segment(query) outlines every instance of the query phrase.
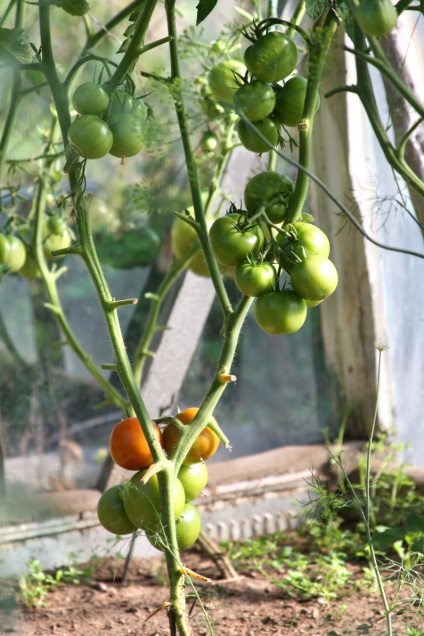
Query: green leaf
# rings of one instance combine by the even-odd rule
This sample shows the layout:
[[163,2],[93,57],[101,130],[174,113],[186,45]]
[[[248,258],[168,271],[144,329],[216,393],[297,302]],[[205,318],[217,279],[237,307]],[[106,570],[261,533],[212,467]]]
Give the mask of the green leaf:
[[21,28],[14,28],[10,29],[6,28],[0,28],[0,61],[5,62],[31,63],[33,54],[25,31]]
[[305,0],[306,11],[310,18],[315,21],[320,17],[323,12],[327,7],[327,0]]
[[89,5],[87,0],[56,0],[55,5],[63,9],[67,13],[73,16],[82,16],[86,14],[89,10]]
[[336,9],[337,15],[341,22],[343,22],[344,27],[347,34],[350,39],[353,40],[354,24],[350,2],[347,0],[337,0],[336,5]]
[[196,26],[200,24],[201,22],[205,20],[215,7],[218,0],[199,0],[197,7],[197,15]]
[[424,533],[424,517],[416,513],[408,513],[405,517],[405,525],[408,532],[417,532]]
[[424,553],[424,537],[421,537],[415,541],[411,546],[411,551],[420,553]]
[[394,545],[396,542],[404,539],[407,532],[405,528],[388,528],[381,532],[380,532],[373,537],[372,542],[374,546],[379,549],[384,550]]

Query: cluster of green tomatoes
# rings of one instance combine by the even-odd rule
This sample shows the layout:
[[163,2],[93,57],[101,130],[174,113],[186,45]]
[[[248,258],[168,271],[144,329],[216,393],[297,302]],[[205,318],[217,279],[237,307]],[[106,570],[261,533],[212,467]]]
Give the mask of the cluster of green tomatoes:
[[[141,529],[154,547],[163,551],[168,547],[161,519],[161,499],[157,473],[152,471],[153,459],[147,441],[137,418],[131,417],[123,420],[114,427],[110,435],[109,446],[111,457],[118,466],[127,470],[136,471],[129,481],[115,485],[105,491],[98,501],[97,512],[100,523],[108,531],[117,535],[126,535]],[[180,551],[184,550],[192,546],[198,538],[201,528],[201,520],[199,511],[192,501],[196,499],[207,485],[208,473],[205,463],[217,450],[220,441],[213,429],[217,424],[215,418],[211,417],[206,427],[195,440],[174,480],[173,504],[178,546]],[[171,458],[179,436],[179,427],[171,420],[162,431],[155,422],[153,425],[155,433],[166,454]],[[198,407],[191,407],[174,416],[181,425],[191,425],[198,411]]]
[[[0,234],[0,266],[3,266],[8,274],[18,273],[25,278],[31,279],[40,277],[41,273],[34,259],[29,246],[26,241],[15,234],[11,233],[7,234]],[[55,258],[51,252],[68,248],[71,244],[72,239],[70,230],[65,220],[60,215],[52,215],[43,223],[42,232],[42,241],[43,251],[46,258],[51,259]],[[23,230],[19,233],[23,235],[27,232]]]
[[[270,334],[290,334],[301,328],[305,321],[308,307],[315,307],[333,293],[337,286],[338,276],[335,266],[329,259],[330,245],[326,234],[314,224],[303,220],[293,223],[285,223],[288,206],[294,189],[293,182],[286,176],[270,170],[256,175],[249,180],[244,191],[244,210],[231,206],[227,214],[216,219],[207,217],[210,248],[223,274],[233,279],[239,290],[247,296],[255,297],[254,316],[259,326]],[[179,259],[198,242],[196,231],[183,218],[177,217],[172,228],[172,244],[174,255]],[[209,276],[208,266],[201,251],[188,263],[188,269],[201,276]]]
[[[277,31],[271,31],[254,39],[253,43],[244,51],[244,63],[236,60],[229,60],[221,62],[212,68],[209,74],[209,88],[212,96],[224,106],[230,104],[239,113],[245,115],[237,122],[237,131],[241,144],[250,151],[257,153],[264,153],[277,146],[280,138],[280,126],[296,127],[300,124],[305,102],[307,79],[296,75],[286,80],[283,84],[278,83],[292,75],[298,62],[298,52],[294,41],[287,35]],[[266,138],[266,143],[258,134],[252,125]],[[320,105],[317,100],[316,109]]]
[[147,107],[141,99],[135,99],[128,93],[121,89],[117,89],[111,95],[99,84],[95,82],[87,82],[78,86],[72,97],[73,106],[79,115],[71,124],[68,130],[68,141],[73,150],[80,156],[86,159],[97,159],[109,154],[124,159],[138,154],[144,145],[147,114]]

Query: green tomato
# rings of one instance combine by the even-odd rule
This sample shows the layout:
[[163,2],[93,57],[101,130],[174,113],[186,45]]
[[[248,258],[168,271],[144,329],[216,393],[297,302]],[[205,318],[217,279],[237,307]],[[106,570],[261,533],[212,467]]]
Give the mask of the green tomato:
[[[200,534],[201,526],[201,517],[196,507],[190,503],[186,503],[182,512],[176,523],[176,527],[177,543],[179,551],[185,550],[193,546]],[[151,544],[158,550],[165,551],[167,544],[167,540],[160,523],[154,527],[150,527],[145,530],[146,536]]]
[[306,257],[303,261],[294,266],[291,272],[291,283],[294,291],[302,298],[312,301],[320,301],[325,299],[335,291],[338,283],[338,276],[336,268],[330,260],[320,255]]
[[359,26],[366,35],[380,37],[388,34],[396,27],[398,16],[397,10],[392,4],[390,0],[362,0],[360,4],[354,11],[354,16]]
[[97,159],[106,155],[112,147],[113,143],[113,137],[112,132],[106,122],[101,119],[96,115],[88,114],[80,116],[71,123],[68,132],[68,140],[73,150],[82,157],[86,159]]
[[24,265],[20,268],[19,273],[22,277],[29,279],[41,278],[41,272],[36,262],[31,253],[27,249],[26,256]]
[[[307,86],[307,79],[303,77],[297,76],[290,79],[278,90],[275,110],[275,114],[279,122],[285,126],[296,127],[300,124],[302,117],[305,102],[305,98]],[[320,100],[318,95],[315,109],[315,113],[318,109],[320,104]]]
[[130,113],[115,114],[108,117],[107,122],[113,136],[113,144],[108,154],[118,157],[130,157],[138,154],[144,145],[145,133],[145,129],[144,122],[139,118]]
[[258,297],[265,293],[271,292],[276,284],[277,276],[276,270],[271,263],[265,262],[258,264],[254,264],[247,262],[239,264],[235,271],[235,282],[238,289],[244,294],[251,297]]
[[197,462],[195,463],[182,465],[178,474],[178,478],[181,482],[185,492],[186,502],[191,501],[197,498],[206,486],[208,481],[208,471],[205,462]]
[[68,225],[63,217],[56,215],[47,218],[47,229],[49,233],[60,236],[67,232],[68,232]]
[[61,235],[51,233],[46,226],[43,230],[43,250],[46,258],[51,259],[62,258],[62,256],[54,256],[52,252],[70,247],[72,240],[69,230],[65,230]]
[[280,291],[273,291],[260,296],[255,302],[254,309],[254,316],[257,323],[264,331],[273,335],[294,333],[302,327],[306,319],[307,311],[307,307],[304,299],[299,296],[293,291],[284,289]]
[[75,91],[72,98],[73,105],[76,111],[81,115],[86,114],[100,115],[107,111],[109,104],[109,96],[102,86],[94,82],[87,82],[78,86]]
[[330,251],[330,244],[327,236],[322,230],[313,224],[302,222],[297,222],[284,226],[283,229],[290,231],[293,227],[296,232],[296,236],[292,238],[285,237],[279,233],[277,237],[277,241],[282,250],[280,261],[281,265],[289,272],[292,270],[296,263],[308,256],[319,255],[328,258]]
[[[136,527],[144,529],[152,528],[156,527],[159,522],[161,505],[160,500],[160,491],[157,475],[152,475],[146,484],[141,484],[141,480],[146,471],[143,470],[136,473],[124,487],[123,494],[123,503],[125,512],[129,519]],[[185,504],[185,494],[184,489],[180,481],[176,478],[174,488],[174,515],[176,520],[180,516]]]
[[280,32],[274,31],[262,36],[253,44],[246,49],[244,56],[245,63],[249,71],[258,79],[262,81],[271,83],[279,81],[291,74],[297,65],[298,55],[297,48],[292,39],[288,36]]
[[242,63],[236,60],[229,60],[220,63],[213,67],[209,73],[208,79],[209,87],[212,95],[216,100],[228,103],[232,103],[234,94],[239,86],[236,80],[237,76],[244,76],[246,69]]
[[110,98],[110,104],[109,108],[108,115],[115,114],[120,114],[129,113],[133,110],[134,106],[134,100],[132,96],[128,93],[121,89],[116,89],[112,94]]
[[148,111],[147,107],[140,97],[134,101],[134,105],[131,111],[131,114],[137,117],[142,121],[146,121],[147,117],[147,113]]
[[238,121],[237,131],[240,141],[245,148],[256,153],[263,153],[268,152],[277,145],[279,138],[279,129],[277,124],[272,118],[265,118],[265,119],[252,123],[267,140],[271,146],[267,145],[265,141],[262,140],[254,129],[248,123],[243,120]]
[[245,223],[245,215],[237,213],[231,213],[215,220],[211,227],[209,234],[209,238],[212,251],[217,261],[226,267],[231,268],[235,268],[251,254],[257,256],[261,251],[264,241],[264,236],[261,227],[256,223]]
[[266,171],[256,175],[248,182],[244,191],[244,202],[249,215],[255,215],[259,207],[263,207],[271,222],[278,224],[284,220],[287,210],[294,188],[293,182],[287,176],[271,171]]
[[118,535],[126,535],[135,532],[137,528],[128,518],[125,512],[123,504],[123,485],[119,484],[111,487],[103,493],[98,502],[97,507],[97,512],[98,518],[102,526],[111,533]]
[[8,273],[11,274],[20,270],[24,265],[26,258],[26,251],[25,244],[18,237],[11,235],[8,236],[0,235],[0,264],[9,267]]
[[251,82],[240,86],[235,93],[233,99],[233,103],[237,111],[243,112],[248,119],[253,122],[265,119],[274,109],[276,102],[276,97],[272,86],[258,80],[254,80]]

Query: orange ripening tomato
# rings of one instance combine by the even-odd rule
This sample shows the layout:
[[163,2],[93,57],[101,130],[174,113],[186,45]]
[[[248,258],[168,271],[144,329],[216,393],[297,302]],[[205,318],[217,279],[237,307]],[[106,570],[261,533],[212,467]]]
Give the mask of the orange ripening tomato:
[[[209,459],[217,450],[219,443],[219,438],[208,425],[204,429],[195,440],[188,453],[184,461],[185,464],[190,464]],[[174,423],[168,424],[163,433],[163,446],[169,457],[171,455],[179,436],[179,432],[178,428]],[[197,407],[191,407],[177,414],[176,418],[186,425],[190,424],[199,410]],[[217,426],[215,418],[211,417],[209,421]]]
[[[139,422],[136,417],[130,417],[117,424],[112,430],[109,441],[109,449],[112,458],[117,465],[125,469],[137,471],[148,467],[154,462],[146,439]],[[161,445],[163,445],[162,433],[156,423],[153,423],[154,428]]]

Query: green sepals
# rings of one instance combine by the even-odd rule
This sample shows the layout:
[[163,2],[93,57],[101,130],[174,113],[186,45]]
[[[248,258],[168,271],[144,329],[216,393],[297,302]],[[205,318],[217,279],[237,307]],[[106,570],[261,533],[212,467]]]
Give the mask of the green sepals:
[[328,5],[328,0],[305,0],[306,11],[309,17],[314,21],[318,20]]
[[89,10],[89,3],[85,0],[57,0],[53,3],[57,6],[61,8],[67,13],[73,16],[82,16],[86,14]]
[[197,9],[197,13],[196,26],[200,24],[201,22],[205,20],[215,7],[218,0],[199,0],[199,1],[196,7]]
[[25,32],[22,28],[0,28],[0,61],[5,62],[10,64],[11,62],[24,64],[32,62],[33,54],[28,38]]

